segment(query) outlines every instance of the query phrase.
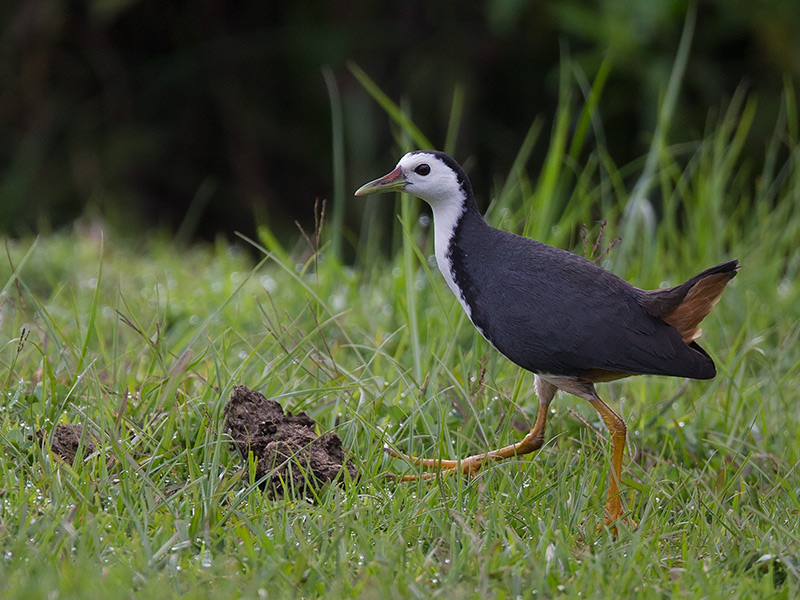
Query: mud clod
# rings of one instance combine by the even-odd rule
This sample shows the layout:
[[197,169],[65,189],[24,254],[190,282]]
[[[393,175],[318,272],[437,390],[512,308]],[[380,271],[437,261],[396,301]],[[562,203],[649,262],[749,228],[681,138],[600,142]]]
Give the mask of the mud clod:
[[[83,425],[63,424],[58,424],[54,430],[51,451],[68,463],[72,464],[77,453],[80,442],[83,435]],[[83,456],[87,456],[97,451],[97,449],[94,441],[88,433],[84,439],[84,449]],[[46,431],[41,429],[36,432],[36,436],[40,444],[44,443]]]
[[347,460],[340,438],[333,431],[317,437],[315,421],[304,412],[295,415],[284,411],[280,404],[244,386],[236,385],[225,408],[227,428],[239,453],[246,459],[251,450],[256,460],[256,479],[267,477],[264,487],[274,495],[282,495],[284,490],[301,497],[312,489],[317,489],[328,482],[340,482],[344,468],[354,480],[358,474],[354,464]]

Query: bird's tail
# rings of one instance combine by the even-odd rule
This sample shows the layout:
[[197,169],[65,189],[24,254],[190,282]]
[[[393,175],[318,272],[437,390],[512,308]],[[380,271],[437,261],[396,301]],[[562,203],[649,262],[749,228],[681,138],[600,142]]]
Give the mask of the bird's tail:
[[736,274],[740,267],[739,260],[734,260],[706,269],[677,287],[660,290],[644,291],[642,304],[650,314],[662,320],[679,331],[685,343],[690,344],[701,335],[699,324],[710,312],[719,299],[726,285]]

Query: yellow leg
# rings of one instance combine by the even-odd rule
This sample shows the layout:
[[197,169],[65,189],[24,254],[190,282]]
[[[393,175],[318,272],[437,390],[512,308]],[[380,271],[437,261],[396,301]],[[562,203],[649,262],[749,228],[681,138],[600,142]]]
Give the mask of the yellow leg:
[[557,388],[536,377],[536,387],[540,402],[536,421],[533,427],[523,440],[518,443],[484,453],[473,455],[461,460],[425,459],[397,453],[390,449],[385,449],[391,456],[405,460],[432,472],[425,473],[420,476],[412,475],[397,477],[400,481],[412,481],[431,478],[442,472],[457,470],[464,474],[472,476],[487,462],[500,460],[533,452],[539,449],[543,445],[547,416],[547,412],[550,402],[554,396]]
[[626,426],[624,421],[607,405],[600,398],[595,396],[590,402],[600,415],[609,429],[611,437],[611,459],[612,469],[610,474],[605,519],[606,525],[610,525],[621,517],[623,511],[619,487],[621,479],[622,464],[626,440]]

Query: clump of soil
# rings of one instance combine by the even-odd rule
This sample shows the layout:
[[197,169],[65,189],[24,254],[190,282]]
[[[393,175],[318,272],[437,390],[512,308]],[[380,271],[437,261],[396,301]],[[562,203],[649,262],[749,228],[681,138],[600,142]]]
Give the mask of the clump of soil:
[[[80,442],[84,435],[82,425],[66,424],[58,424],[54,430],[51,451],[68,463],[72,464],[77,453]],[[97,449],[94,441],[90,435],[86,435],[84,439],[84,456],[94,453]],[[46,432],[40,429],[36,431],[36,436],[40,444],[43,444]]]
[[358,474],[353,461],[346,461],[346,455],[339,437],[332,431],[317,437],[315,421],[304,412],[294,415],[290,412],[284,412],[280,404],[244,386],[236,385],[225,408],[227,428],[239,453],[246,459],[251,450],[256,460],[256,479],[266,478],[264,486],[271,494],[282,495],[284,490],[301,497],[311,490],[330,482],[340,482],[344,468],[351,478],[357,478]]

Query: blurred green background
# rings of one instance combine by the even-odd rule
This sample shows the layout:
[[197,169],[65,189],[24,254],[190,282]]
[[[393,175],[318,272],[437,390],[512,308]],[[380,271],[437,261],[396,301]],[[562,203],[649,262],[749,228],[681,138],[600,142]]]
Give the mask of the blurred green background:
[[[490,0],[482,2],[407,0],[294,1],[146,0],[22,0],[3,2],[0,11],[0,230],[13,236],[69,226],[77,217],[100,218],[113,228],[134,234],[151,229],[179,231],[186,240],[253,232],[257,224],[267,224],[280,236],[296,236],[293,220],[311,224],[315,199],[330,199],[334,188],[331,97],[334,86],[341,103],[345,187],[349,190],[389,170],[400,156],[393,125],[348,69],[351,60],[364,70],[387,95],[403,105],[434,144],[443,146],[454,94],[463,94],[463,110],[454,151],[457,159],[467,162],[476,189],[483,197],[509,168],[533,120],[540,117],[547,133],[559,101],[559,73],[566,64],[575,80],[591,82],[605,58],[612,68],[599,105],[604,143],[618,166],[645,155],[690,4],[677,0],[539,0]],[[719,0],[696,3],[697,21],[689,62],[669,135],[670,143],[699,140],[739,87],[759,104],[744,154],[756,172],[775,124],[782,92],[800,81],[800,3],[796,0]],[[363,208],[348,197],[345,224],[357,231]],[[547,143],[538,143],[532,159],[545,155]]]

